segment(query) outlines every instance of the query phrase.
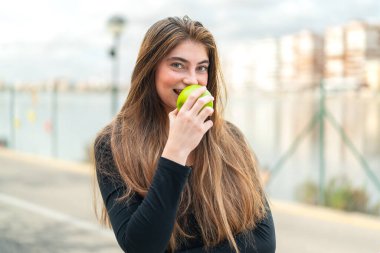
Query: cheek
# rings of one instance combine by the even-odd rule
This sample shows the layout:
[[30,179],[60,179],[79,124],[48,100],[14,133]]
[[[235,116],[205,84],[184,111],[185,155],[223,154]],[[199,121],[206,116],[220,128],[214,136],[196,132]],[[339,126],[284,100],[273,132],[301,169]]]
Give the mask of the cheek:
[[208,82],[208,75],[206,74],[204,75],[198,79],[198,81],[200,85],[206,86]]
[[167,87],[172,87],[172,86],[177,84],[181,79],[181,75],[173,71],[166,71],[160,75],[159,82],[160,82],[162,86]]

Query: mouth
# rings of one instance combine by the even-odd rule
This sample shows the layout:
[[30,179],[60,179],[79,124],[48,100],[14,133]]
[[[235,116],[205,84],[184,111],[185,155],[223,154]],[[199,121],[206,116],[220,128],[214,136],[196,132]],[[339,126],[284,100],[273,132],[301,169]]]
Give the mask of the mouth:
[[174,93],[177,93],[175,94],[179,95],[183,89],[173,89]]

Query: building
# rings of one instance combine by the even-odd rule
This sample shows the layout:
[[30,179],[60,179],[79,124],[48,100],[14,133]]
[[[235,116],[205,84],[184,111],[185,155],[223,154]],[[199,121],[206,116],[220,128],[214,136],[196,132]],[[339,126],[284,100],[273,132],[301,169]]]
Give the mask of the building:
[[293,35],[289,35],[279,38],[269,38],[234,44],[224,49],[222,60],[226,81],[233,88],[239,89],[244,88],[256,89],[268,91],[291,90],[298,90],[313,87],[319,84],[323,68],[323,39],[319,36],[309,31],[302,31]]
[[325,64],[324,75],[327,88],[335,88],[344,89],[359,88],[364,86],[368,86],[367,73],[368,62],[380,59],[380,26],[376,25],[372,25],[361,21],[352,21],[346,24],[327,28],[325,32]]
[[290,90],[294,91],[317,87],[322,80],[326,89],[356,89],[364,87],[380,90],[380,25],[369,24],[361,21],[351,21],[344,25],[329,27],[325,30],[324,37],[307,30],[277,38],[272,38],[236,43],[225,48],[222,54],[222,65],[224,69],[225,78],[230,87],[238,90],[244,88],[264,90],[269,91]]
[[323,41],[322,37],[308,30],[305,30],[292,35],[287,35],[280,38],[280,75],[279,79],[281,84],[281,88],[285,90],[297,90],[315,87],[318,85],[323,71]]

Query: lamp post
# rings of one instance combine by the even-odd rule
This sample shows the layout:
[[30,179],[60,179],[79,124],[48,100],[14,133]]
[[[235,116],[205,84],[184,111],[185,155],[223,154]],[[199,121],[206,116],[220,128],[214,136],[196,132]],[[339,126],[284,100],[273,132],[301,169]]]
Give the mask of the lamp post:
[[109,51],[109,55],[112,61],[112,73],[111,96],[111,116],[115,115],[118,107],[118,91],[119,87],[118,83],[119,75],[119,52],[121,35],[123,31],[126,22],[124,18],[120,16],[112,16],[108,21],[107,26],[109,30],[113,37],[113,44]]

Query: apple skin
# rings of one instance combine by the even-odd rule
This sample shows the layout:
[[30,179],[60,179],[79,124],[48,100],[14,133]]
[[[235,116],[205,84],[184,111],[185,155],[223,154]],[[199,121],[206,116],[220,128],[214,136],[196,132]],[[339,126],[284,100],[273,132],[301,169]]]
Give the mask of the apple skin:
[[[179,111],[187,99],[190,94],[195,90],[202,87],[203,86],[196,84],[195,84],[187,86],[185,89],[184,88],[181,92],[178,97],[177,102],[177,107]],[[203,97],[208,95],[212,96],[210,92],[207,90],[199,97]],[[205,105],[202,109],[207,106],[213,108],[213,101],[211,101]]]

